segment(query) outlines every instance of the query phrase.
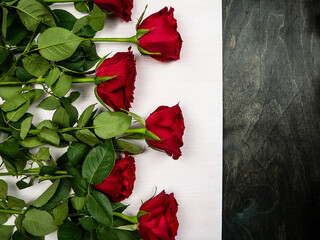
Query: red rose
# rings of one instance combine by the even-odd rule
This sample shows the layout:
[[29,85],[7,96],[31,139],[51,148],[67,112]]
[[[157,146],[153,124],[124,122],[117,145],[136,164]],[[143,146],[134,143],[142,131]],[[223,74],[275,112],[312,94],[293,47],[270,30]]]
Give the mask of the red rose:
[[139,232],[141,237],[145,240],[174,240],[177,234],[177,230],[179,225],[176,214],[178,210],[178,205],[173,193],[167,195],[164,190],[162,192],[150,200],[146,202],[140,207],[140,211],[148,212],[138,219],[139,225]]
[[131,52],[130,47],[128,52],[120,52],[116,53],[113,57],[107,59],[97,68],[96,72],[96,76],[101,77],[113,76],[117,75],[116,77],[110,80],[100,83],[97,87],[97,93],[101,100],[111,107],[116,111],[123,109],[129,110],[131,103],[134,99],[133,94],[135,88],[134,86],[136,75],[136,65],[133,53]]
[[151,53],[161,53],[161,55],[150,55],[157,60],[164,62],[172,60],[176,60],[180,58],[180,53],[182,45],[182,40],[180,35],[177,30],[177,22],[173,15],[174,8],[170,8],[170,10],[166,7],[158,12],[151,15],[144,20],[138,27],[138,29],[150,29],[150,31],[138,39],[138,43],[141,48]]
[[133,157],[126,154],[124,158],[117,160],[113,169],[109,176],[102,182],[93,186],[98,190],[106,195],[110,199],[115,202],[119,202],[129,197],[132,192],[135,179],[135,162]]
[[183,142],[182,137],[184,133],[185,126],[184,125],[184,119],[180,108],[178,104],[172,107],[164,106],[159,107],[146,119],[146,129],[158,136],[162,140],[160,141],[154,140],[150,140],[146,139],[147,143],[152,147],[163,150],[170,156],[173,156],[173,159],[178,159],[181,155],[180,147],[183,147]]
[[131,20],[131,11],[133,7],[133,0],[94,0],[94,3],[100,7],[100,8],[117,16],[121,18],[127,22]]

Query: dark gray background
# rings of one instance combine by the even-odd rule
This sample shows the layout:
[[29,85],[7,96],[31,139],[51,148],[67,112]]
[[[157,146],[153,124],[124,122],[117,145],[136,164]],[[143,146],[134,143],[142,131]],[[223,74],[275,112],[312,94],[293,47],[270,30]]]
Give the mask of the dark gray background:
[[320,3],[316,0],[223,0],[224,76],[224,136],[223,239],[246,240],[251,239],[263,240],[292,239],[320,239],[320,226],[319,215],[320,203],[320,113]]

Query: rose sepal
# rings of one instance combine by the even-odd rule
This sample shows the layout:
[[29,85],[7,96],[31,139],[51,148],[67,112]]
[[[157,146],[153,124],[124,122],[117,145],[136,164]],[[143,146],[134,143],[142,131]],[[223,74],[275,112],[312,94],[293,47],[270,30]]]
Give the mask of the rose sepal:
[[112,76],[100,77],[96,76],[94,79],[95,84],[97,85],[104,82],[108,81],[118,76],[119,75],[116,75]]
[[160,141],[161,141],[163,140],[158,137],[158,136],[151,132],[147,130],[146,129],[145,134],[146,139]]
[[137,23],[136,26],[136,30],[138,30],[138,28],[143,18],[148,7],[148,5],[146,5],[144,10],[139,18]]
[[140,38],[152,30],[153,28],[149,29],[138,29],[136,33],[136,38],[139,39]]
[[137,45],[137,48],[141,54],[148,55],[161,55],[161,53],[160,52],[154,53],[149,52]]

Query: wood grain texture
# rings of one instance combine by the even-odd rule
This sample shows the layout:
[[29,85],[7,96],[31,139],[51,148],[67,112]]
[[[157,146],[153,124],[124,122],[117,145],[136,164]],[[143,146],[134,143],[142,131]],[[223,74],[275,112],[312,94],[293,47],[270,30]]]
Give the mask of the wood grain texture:
[[224,76],[224,127],[223,236],[223,240],[245,240],[252,239],[263,240],[320,239],[320,114],[320,3],[316,0],[223,0]]

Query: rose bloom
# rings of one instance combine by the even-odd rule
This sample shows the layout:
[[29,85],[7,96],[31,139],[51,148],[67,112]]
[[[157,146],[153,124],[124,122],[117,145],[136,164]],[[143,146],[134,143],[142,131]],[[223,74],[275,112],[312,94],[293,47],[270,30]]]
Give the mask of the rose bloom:
[[94,3],[100,7],[100,8],[117,16],[121,18],[125,21],[127,22],[131,20],[131,11],[133,7],[133,0],[94,0]]
[[178,210],[178,205],[173,193],[167,195],[164,190],[162,192],[150,200],[146,202],[140,207],[140,211],[148,212],[142,216],[138,219],[139,225],[139,233],[141,237],[145,240],[174,240],[177,234],[177,230],[179,225],[176,214]]
[[168,155],[173,157],[174,160],[178,159],[181,155],[180,149],[183,145],[182,137],[184,133],[185,126],[184,125],[184,120],[181,109],[178,104],[172,107],[164,106],[159,107],[146,119],[146,129],[151,132],[158,136],[161,140],[159,141],[146,139],[147,143],[152,147],[158,149],[164,150]]
[[115,161],[115,165],[112,171],[108,177],[102,182],[94,186],[97,190],[103,193],[110,199],[115,202],[119,202],[129,197],[132,193],[135,179],[135,162],[133,157],[127,155],[123,158]]
[[136,75],[136,63],[132,52],[130,47],[128,52],[120,52],[116,53],[113,57],[105,59],[101,65],[100,64],[96,71],[96,76],[101,77],[113,76],[117,75],[116,77],[110,80],[100,83],[97,87],[97,93],[104,103],[108,105],[116,111],[118,111],[122,108],[128,110],[130,108],[134,98],[133,95],[135,87],[134,86]]
[[180,53],[182,45],[182,40],[180,35],[177,29],[177,22],[173,15],[174,7],[169,9],[166,7],[158,12],[151,15],[141,22],[137,29],[150,29],[150,31],[138,39],[138,43],[141,48],[151,53],[161,53],[161,55],[150,55],[155,59],[160,61],[165,62],[172,60],[176,60],[180,58]]

